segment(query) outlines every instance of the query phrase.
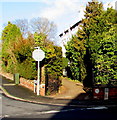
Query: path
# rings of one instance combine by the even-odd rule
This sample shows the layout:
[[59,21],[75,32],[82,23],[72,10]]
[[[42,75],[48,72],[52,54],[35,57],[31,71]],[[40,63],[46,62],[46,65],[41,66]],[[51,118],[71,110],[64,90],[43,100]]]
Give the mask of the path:
[[[51,95],[47,97],[51,97],[55,99],[75,99],[73,98],[77,99],[82,100],[86,98],[87,100],[87,95],[86,95],[84,90],[83,89],[83,85],[82,84],[78,82],[72,81],[65,77],[63,77],[62,82],[62,87],[60,88],[60,92],[55,95]],[[0,74],[4,76],[9,79],[13,79],[13,75],[9,74],[10,73],[5,73],[1,71],[0,70]]]
[[49,96],[49,97],[53,97],[57,99],[71,99],[78,98],[78,95],[79,97],[82,93],[82,97],[85,92],[83,89],[83,87],[82,83],[77,82],[69,80],[68,78],[63,78],[62,83],[64,85],[60,88],[60,92],[58,94]]

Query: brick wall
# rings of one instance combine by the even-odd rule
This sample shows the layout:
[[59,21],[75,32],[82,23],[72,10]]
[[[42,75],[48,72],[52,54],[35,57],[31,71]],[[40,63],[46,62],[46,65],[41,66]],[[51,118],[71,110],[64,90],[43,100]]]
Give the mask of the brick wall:
[[45,96],[45,84],[41,84],[40,89],[40,94],[41,96]]
[[27,80],[23,78],[20,78],[20,85],[25,87],[33,91],[34,89],[34,81],[32,80]]
[[[33,91],[34,91],[34,81],[32,80],[27,80],[23,78],[20,78],[20,85],[29,89]],[[45,96],[45,84],[41,84],[40,87],[40,94],[41,96]]]

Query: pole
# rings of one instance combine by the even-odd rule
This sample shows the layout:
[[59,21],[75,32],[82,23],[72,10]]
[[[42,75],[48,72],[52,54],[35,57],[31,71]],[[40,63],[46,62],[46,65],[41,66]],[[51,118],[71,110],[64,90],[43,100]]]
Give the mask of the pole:
[[[34,87],[36,87],[37,93],[37,95],[40,95],[40,61],[42,61],[44,59],[45,55],[45,53],[39,48],[41,47],[36,47],[34,48],[38,50],[34,50],[32,54],[32,58],[33,57],[35,61],[38,61],[38,65],[37,76],[37,88],[34,84]],[[34,91],[35,93],[35,88]]]
[[37,78],[38,76],[37,83],[37,95],[41,95],[39,94],[40,92],[40,61],[38,61],[38,74]]

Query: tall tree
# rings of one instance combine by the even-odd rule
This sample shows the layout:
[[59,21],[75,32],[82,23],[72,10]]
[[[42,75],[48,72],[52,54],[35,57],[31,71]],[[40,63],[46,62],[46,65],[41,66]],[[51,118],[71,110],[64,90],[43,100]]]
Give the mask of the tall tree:
[[[87,10],[85,17],[86,15],[86,21],[84,18],[84,23],[85,29],[84,29],[87,36],[86,42],[86,46],[87,45],[91,55],[91,58],[94,70],[95,81],[96,83],[99,82],[103,84],[107,84],[114,78],[112,74],[116,73],[115,72],[115,71],[112,66],[114,66],[111,64],[114,64],[115,55],[114,54],[116,50],[115,45],[115,34],[116,34],[114,30],[115,26],[114,28],[116,22],[115,17],[116,12],[114,9],[110,8],[109,8],[105,11],[103,10],[102,5],[103,4],[96,5],[100,8],[96,10],[96,12],[94,8],[94,12],[93,14],[92,10],[93,12],[92,7],[93,9],[92,4],[96,9],[96,7],[94,4],[94,3],[90,3],[89,6],[86,7],[86,12]],[[111,73],[111,75],[107,74],[110,73]],[[96,4],[97,4],[97,2],[95,3]],[[100,9],[100,13],[99,11]],[[111,32],[111,36],[110,34]]]
[[30,79],[34,78],[36,76],[36,72],[35,63],[33,61],[32,57],[32,53],[34,46],[33,48],[34,42],[34,40],[32,36],[30,36],[26,39],[23,38],[19,28],[14,24],[12,24],[9,22],[7,26],[4,29],[2,35],[2,56],[3,66],[5,67],[3,67],[7,72],[14,73],[18,72],[20,75],[20,76]]
[[54,23],[54,22],[49,21],[47,18],[43,18],[37,17],[39,18],[33,18],[29,21],[26,19],[16,19],[15,21],[11,22],[16,25],[20,28],[21,34],[22,32],[23,37],[27,38],[29,34],[33,34],[36,33],[41,34],[45,34],[47,39],[56,43],[55,39],[56,41],[56,37],[57,27]]
[[20,29],[21,32],[24,37],[28,37],[29,29],[29,24],[27,19],[17,19],[11,23],[13,23],[13,24],[17,25]]
[[15,25],[10,23],[9,21],[8,24],[4,29],[2,33],[2,57],[3,63],[7,68],[8,72],[11,68],[13,71],[13,68],[16,64],[17,62],[14,52],[12,48],[13,48],[12,44],[16,42],[21,37],[21,33],[19,28]]
[[[117,48],[116,39],[117,35],[115,31],[117,20],[115,19],[117,14],[117,13],[114,9],[110,8],[109,8],[105,11],[104,12],[103,5],[104,4],[97,2],[99,1],[94,1],[92,0],[92,2],[88,2],[88,5],[86,6],[85,15],[84,14],[85,18],[82,21],[82,23],[79,30],[78,31],[77,35],[68,43],[69,49],[67,48],[68,51],[67,51],[69,59],[74,59],[73,55],[80,54],[80,55],[76,57],[75,61],[71,60],[73,61],[72,64],[76,64],[80,63],[78,58],[82,58],[83,62],[80,65],[84,65],[83,66],[84,71],[86,68],[86,73],[84,74],[85,78],[84,80],[86,84],[90,83],[90,81],[94,78],[92,77],[94,74],[95,79],[95,83],[100,82],[103,84],[108,84],[110,80],[117,79],[116,76],[115,78],[117,72],[116,71],[116,54]],[[83,55],[81,51],[83,51],[82,47],[80,46],[83,46],[84,50],[86,50]],[[79,71],[80,68],[81,70],[81,66],[79,66],[79,69],[77,70],[76,71],[80,73]],[[84,55],[83,56],[83,57],[80,56]]]
[[84,45],[84,41],[79,39],[78,36],[73,36],[71,40],[70,40],[66,46],[66,51],[67,49],[66,56],[69,60],[70,62],[70,69],[72,73],[72,76],[70,76],[74,79],[81,81],[83,81],[83,79],[84,79],[86,75],[86,71],[83,60],[84,58],[85,52],[86,50]]
[[39,34],[44,34],[48,37],[46,38],[52,41],[55,39],[57,28],[55,24],[47,19],[48,18],[43,18],[37,17],[39,18],[35,18],[31,19],[30,24],[29,22],[30,27],[30,31],[33,31],[33,33],[37,32]]

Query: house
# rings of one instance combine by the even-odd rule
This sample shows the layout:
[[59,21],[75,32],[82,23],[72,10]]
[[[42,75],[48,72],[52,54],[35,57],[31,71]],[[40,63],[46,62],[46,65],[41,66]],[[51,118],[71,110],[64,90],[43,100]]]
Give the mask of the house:
[[63,57],[65,57],[65,51],[66,53],[65,46],[67,43],[72,37],[72,36],[76,34],[81,23],[81,21],[79,21],[77,22],[66,30],[58,36],[61,38],[63,44],[62,47]]
[[[63,52],[62,56],[65,57],[66,57],[65,53],[66,53],[65,45],[67,45],[67,43],[72,37],[74,35],[77,33],[79,26],[80,28],[81,21],[79,21],[77,22],[66,30],[58,36],[61,38],[62,42],[62,54]],[[63,69],[63,76],[67,76],[67,72],[66,69]]]

